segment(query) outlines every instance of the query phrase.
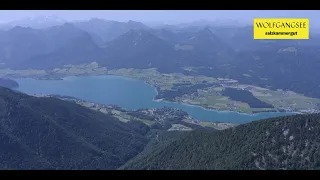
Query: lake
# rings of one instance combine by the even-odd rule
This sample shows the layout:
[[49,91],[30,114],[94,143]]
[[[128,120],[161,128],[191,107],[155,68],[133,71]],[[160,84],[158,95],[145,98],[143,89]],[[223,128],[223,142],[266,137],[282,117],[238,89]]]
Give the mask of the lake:
[[207,110],[198,106],[193,106],[171,102],[159,101],[155,101],[153,100],[157,93],[154,87],[151,86],[140,80],[135,80],[117,76],[78,76],[76,77],[67,77],[62,80],[38,80],[26,78],[22,79],[15,79],[19,84],[19,88],[17,90],[30,94],[51,94],[66,95],[93,102],[103,104],[111,104],[120,106],[127,109],[133,110],[141,108],[158,108],[166,106],[167,107],[179,108],[189,113],[194,118],[199,120],[208,121],[230,122],[235,123],[243,123],[266,118],[286,115],[290,115],[292,113],[272,112],[268,112],[258,113],[253,115],[234,112],[224,112],[211,110]]

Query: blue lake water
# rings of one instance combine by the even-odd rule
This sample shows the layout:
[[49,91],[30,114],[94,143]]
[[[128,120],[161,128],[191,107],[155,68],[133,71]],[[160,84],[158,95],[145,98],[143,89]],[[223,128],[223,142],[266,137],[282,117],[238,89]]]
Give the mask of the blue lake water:
[[207,110],[202,107],[163,101],[155,101],[153,100],[156,95],[156,89],[140,80],[135,80],[117,76],[78,76],[76,77],[68,77],[63,80],[46,80],[22,79],[14,79],[19,83],[19,87],[17,90],[27,93],[34,94],[55,94],[72,96],[81,99],[97,103],[118,105],[124,108],[132,110],[142,108],[157,108],[166,106],[167,107],[179,108],[189,113],[194,118],[200,120],[239,123],[244,123],[256,120],[272,117],[287,115],[292,113],[269,112],[259,113],[252,115],[233,112],[223,112],[211,110]]

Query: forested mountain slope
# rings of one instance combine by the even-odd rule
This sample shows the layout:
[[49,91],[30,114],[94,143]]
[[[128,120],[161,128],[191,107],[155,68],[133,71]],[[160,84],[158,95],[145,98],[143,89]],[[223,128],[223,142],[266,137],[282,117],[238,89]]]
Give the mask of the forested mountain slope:
[[210,132],[200,131],[195,131],[175,141],[152,152],[146,154],[127,163],[120,169],[212,169],[240,169],[244,170],[253,169],[258,169],[262,170],[269,169],[320,169],[320,114],[312,114],[310,115],[300,115],[281,117],[257,121],[221,131]]
[[0,169],[115,169],[120,166],[143,150],[148,141],[133,124],[124,123],[113,117],[109,116],[97,111],[94,111],[74,103],[61,100],[54,98],[38,98],[30,96],[5,88],[0,88]]

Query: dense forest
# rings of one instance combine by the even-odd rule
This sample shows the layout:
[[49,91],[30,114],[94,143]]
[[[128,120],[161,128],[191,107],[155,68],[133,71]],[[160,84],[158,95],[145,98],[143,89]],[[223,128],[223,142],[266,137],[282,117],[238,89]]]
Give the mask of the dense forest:
[[157,148],[156,150],[143,153],[121,167],[121,169],[150,169],[175,170],[191,169],[232,170],[243,170],[288,169],[320,169],[320,114],[313,114],[311,115],[300,115],[280,117],[257,121],[221,131],[208,132],[196,130],[172,142]]
[[148,141],[144,134],[149,130],[137,123],[124,123],[113,117],[109,116],[97,111],[94,111],[74,103],[53,98],[38,98],[30,96],[4,88],[0,88],[0,155],[1,159],[0,164],[0,169],[115,169],[120,166],[143,150]]
[[274,108],[272,105],[262,101],[257,98],[250,92],[249,91],[232,88],[226,88],[222,91],[222,95],[225,96],[229,97],[233,100],[236,101],[240,101],[246,103],[251,107],[249,108]]
[[[178,117],[186,117],[185,112],[168,108],[151,111],[159,116],[169,114],[179,119],[155,119],[155,123],[149,126],[140,121],[133,119],[125,123],[111,115],[104,114],[87,108],[70,101],[66,101],[51,97],[38,98],[5,88],[0,88],[0,116],[1,120],[0,129],[0,169],[320,169],[320,114],[286,116],[257,121],[220,131],[181,121]],[[174,122],[193,128],[193,131],[167,131]]]
[[197,94],[197,90],[209,87],[215,87],[219,86],[218,84],[210,83],[197,84],[193,85],[188,83],[181,83],[179,84],[173,84],[172,90],[162,90],[158,89],[158,93],[155,98],[156,99],[162,99],[162,98],[166,100],[173,100],[177,97],[180,97],[186,94]]
[[[146,113],[141,113],[145,110],[133,111],[121,110],[134,118],[125,123],[114,117],[112,113],[105,114],[85,107],[75,103],[76,102],[62,100],[54,97],[34,97],[6,88],[0,88],[0,117],[1,121],[0,126],[0,169],[116,169],[134,157],[147,148],[148,144],[158,143],[153,138],[157,138],[163,133],[171,133],[167,131],[172,125],[172,123],[179,123],[184,125],[193,129],[206,129],[201,126],[181,121],[181,117],[189,116],[186,112],[177,109],[167,108],[156,109],[152,111],[155,116],[146,116]],[[149,126],[135,119],[150,117],[156,122]],[[179,131],[175,133],[175,137],[180,137]],[[213,127],[208,129],[214,131]]]
[[143,113],[139,111],[130,111],[132,112],[127,112],[128,115],[138,118],[142,119],[151,120],[151,121],[155,120],[155,117],[151,115]]
[[[274,90],[280,89],[289,90],[306,95],[307,96],[318,98],[320,97],[320,90],[317,77],[319,76],[317,71],[320,67],[319,56],[320,45],[303,45],[303,43],[299,44],[282,44],[278,41],[273,43],[267,43],[262,47],[237,53],[235,61],[229,61],[224,65],[219,63],[217,64],[212,64],[211,67],[200,67],[196,72],[186,71],[182,71],[181,69],[171,70],[174,71],[178,71],[187,75],[203,75],[213,77],[222,77],[234,79],[239,81],[239,83],[259,86],[268,88]],[[245,73],[248,76],[244,76]]]
[[[12,90],[20,85],[13,80],[0,78],[0,169],[215,169],[320,169],[320,114],[287,116],[257,121],[221,131],[182,121],[188,116],[185,112],[168,109],[156,110],[146,114],[142,110],[129,112],[119,107],[113,108],[133,118],[126,123],[119,121],[111,111],[106,114],[86,108],[75,103],[55,98],[37,98]],[[203,76],[235,79],[241,84],[248,84],[275,90],[280,89],[293,91],[309,97],[320,98],[319,72],[320,66],[320,36],[312,32],[308,41],[257,41],[252,39],[252,27],[226,27],[206,25],[199,26],[193,24],[183,27],[172,25],[169,29],[163,26],[152,28],[135,21],[121,22],[93,19],[87,21],[64,23],[44,28],[35,28],[16,26],[0,29],[0,64],[5,76],[20,76],[31,69],[46,70],[50,75],[37,78],[58,78],[63,75],[53,74],[52,70],[67,65],[76,65],[95,62],[108,69],[132,68],[141,69],[154,68],[161,73],[180,73],[191,76]],[[209,87],[215,87],[220,85],[203,82],[199,84],[184,83],[174,84],[172,90],[159,90],[156,99],[172,100],[186,94],[197,96],[197,90]],[[249,91],[227,88],[221,92],[233,100],[247,103],[252,108],[273,108],[273,106],[256,98]],[[193,131],[169,131],[176,124],[188,127]],[[152,121],[152,125],[146,125],[143,121]],[[187,71],[185,67],[192,67],[192,71]],[[13,74],[7,72],[7,68],[12,70]]]

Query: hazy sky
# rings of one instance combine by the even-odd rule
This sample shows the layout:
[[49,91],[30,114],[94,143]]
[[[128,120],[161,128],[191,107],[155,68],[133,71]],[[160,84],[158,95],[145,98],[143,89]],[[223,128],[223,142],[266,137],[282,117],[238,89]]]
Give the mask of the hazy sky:
[[6,22],[25,18],[45,15],[46,16],[57,16],[64,19],[69,20],[79,20],[88,19],[95,17],[112,20],[121,21],[125,21],[132,20],[146,22],[161,22],[165,23],[186,22],[194,21],[202,19],[211,20],[222,19],[229,19],[238,20],[244,22],[252,22],[252,19],[258,17],[287,17],[310,18],[310,23],[318,23],[320,18],[320,10],[300,10],[302,11],[294,10],[289,11],[287,10],[205,10],[137,10],[0,10],[0,22]]

